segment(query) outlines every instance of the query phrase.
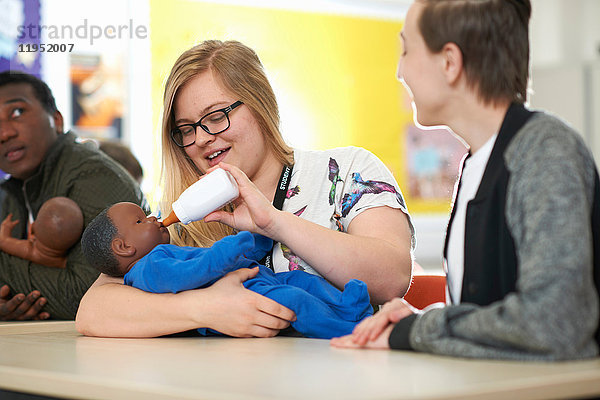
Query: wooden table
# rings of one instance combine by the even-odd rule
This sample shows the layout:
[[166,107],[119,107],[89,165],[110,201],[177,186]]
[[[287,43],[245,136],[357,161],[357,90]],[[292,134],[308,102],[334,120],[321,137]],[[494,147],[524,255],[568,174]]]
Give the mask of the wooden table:
[[0,389],[60,397],[121,399],[379,399],[551,399],[600,395],[600,359],[565,363],[527,363],[467,360],[408,352],[351,350],[330,348],[327,340],[280,337],[269,339],[197,338],[114,339],[83,337],[76,332],[73,322],[31,322],[27,323],[0,323]]

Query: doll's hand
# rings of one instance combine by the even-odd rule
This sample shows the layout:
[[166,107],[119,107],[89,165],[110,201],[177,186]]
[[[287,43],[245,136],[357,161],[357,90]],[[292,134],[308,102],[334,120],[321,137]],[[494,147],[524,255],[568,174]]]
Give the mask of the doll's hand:
[[9,213],[0,225],[0,242],[1,240],[2,239],[11,237],[11,235],[12,231],[17,224],[18,224],[19,220],[16,220],[12,221],[12,213]]

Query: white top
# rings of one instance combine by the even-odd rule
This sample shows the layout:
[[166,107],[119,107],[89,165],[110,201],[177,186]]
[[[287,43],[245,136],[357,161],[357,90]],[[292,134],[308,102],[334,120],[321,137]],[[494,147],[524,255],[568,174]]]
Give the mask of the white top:
[[[389,169],[371,152],[359,147],[345,147],[322,151],[294,150],[294,165],[288,191],[282,209],[330,229],[346,232],[352,219],[365,210],[376,207],[387,206],[401,210],[408,215],[404,200],[397,183]],[[295,270],[299,269],[317,275],[318,273],[281,243],[276,244],[273,255],[273,264],[276,272]],[[414,248],[414,229],[409,217],[413,240]]]
[[460,190],[455,201],[455,214],[449,235],[447,257],[448,275],[447,273],[448,289],[450,293],[450,298],[454,304],[459,304],[461,299],[462,286],[464,271],[464,246],[466,217],[467,203],[474,198],[480,185],[485,169],[495,143],[497,134],[492,137],[477,151],[470,156],[465,162],[461,177]]

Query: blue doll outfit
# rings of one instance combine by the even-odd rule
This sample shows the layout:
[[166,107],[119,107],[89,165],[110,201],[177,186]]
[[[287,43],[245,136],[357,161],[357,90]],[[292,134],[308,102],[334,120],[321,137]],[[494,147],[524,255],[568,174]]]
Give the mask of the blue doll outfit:
[[[229,272],[242,268],[260,267],[257,276],[243,283],[246,288],[271,299],[295,312],[297,320],[291,323],[292,327],[306,337],[328,339],[334,337],[350,334],[358,322],[373,313],[365,282],[353,279],[347,283],[342,292],[320,277],[300,270],[275,273],[268,268],[258,263],[272,248],[273,244],[272,240],[263,236],[244,231],[217,241],[210,248],[182,247],[168,244],[156,246],[152,251],[138,261],[124,277],[126,284],[148,292],[159,293],[175,293],[209,286]],[[204,327],[197,330],[203,335],[207,335],[209,330]]]

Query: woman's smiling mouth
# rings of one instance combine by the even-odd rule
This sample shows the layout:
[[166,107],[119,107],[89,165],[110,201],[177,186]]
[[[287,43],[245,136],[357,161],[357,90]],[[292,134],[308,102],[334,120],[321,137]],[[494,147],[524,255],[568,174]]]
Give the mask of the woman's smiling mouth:
[[225,148],[227,149],[223,149],[215,151],[211,153],[205,157],[208,161],[211,167],[215,165],[224,160],[228,153],[231,148]]

